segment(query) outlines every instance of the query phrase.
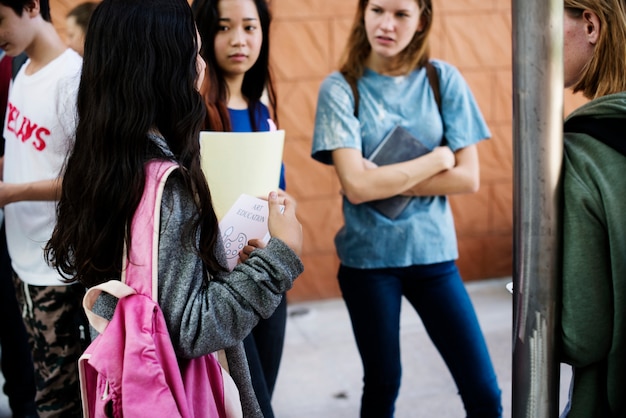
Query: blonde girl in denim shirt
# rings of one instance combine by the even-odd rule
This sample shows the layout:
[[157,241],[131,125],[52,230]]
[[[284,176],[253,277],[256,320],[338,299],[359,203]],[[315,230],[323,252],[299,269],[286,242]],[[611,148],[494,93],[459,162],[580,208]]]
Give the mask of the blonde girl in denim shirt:
[[[422,319],[430,337],[446,363],[456,383],[468,417],[501,417],[501,394],[486,345],[472,305],[455,264],[458,253],[453,217],[446,194],[475,192],[479,185],[479,165],[476,143],[491,136],[471,92],[456,68],[442,61],[430,61],[437,74],[441,99],[440,113],[424,67],[429,62],[428,37],[432,22],[432,4],[430,0],[360,0],[340,72],[330,74],[321,85],[317,107],[312,155],[318,161],[334,166],[342,187],[344,224],[334,240],[341,263],[338,275],[340,287],[349,312],[364,371],[361,417],[392,417],[401,379],[400,342],[399,332],[401,300],[404,295]],[[364,159],[397,124],[406,129],[432,151],[416,159],[379,167]],[[389,219],[374,209],[368,202],[401,194],[412,196],[410,203],[396,219]],[[357,101],[347,80],[355,80],[359,97]]]

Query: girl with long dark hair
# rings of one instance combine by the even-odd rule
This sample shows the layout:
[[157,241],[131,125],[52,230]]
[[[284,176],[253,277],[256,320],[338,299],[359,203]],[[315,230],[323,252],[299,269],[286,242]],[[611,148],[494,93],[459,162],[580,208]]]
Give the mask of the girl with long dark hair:
[[[262,416],[253,392],[241,342],[260,318],[270,316],[303,268],[298,256],[302,240],[301,227],[295,215],[295,202],[288,197],[279,198],[274,191],[270,195],[269,229],[272,236],[266,248],[258,249],[231,272],[227,272],[209,189],[201,169],[198,136],[205,117],[205,106],[198,91],[206,65],[199,54],[200,44],[191,10],[186,0],[104,0],[93,14],[86,38],[83,70],[78,95],[78,122],[75,145],[66,164],[58,210],[58,222],[46,250],[48,260],[71,281],[79,281],[89,287],[120,276],[123,268],[122,259],[125,244],[129,245],[130,223],[143,191],[146,163],[152,159],[171,160],[180,166],[168,179],[162,196],[158,256],[158,302],[163,312],[176,353],[182,358],[193,358],[225,348],[230,372],[239,389],[245,416]],[[103,310],[115,303],[109,299],[102,299]],[[285,204],[284,215],[277,207]]]

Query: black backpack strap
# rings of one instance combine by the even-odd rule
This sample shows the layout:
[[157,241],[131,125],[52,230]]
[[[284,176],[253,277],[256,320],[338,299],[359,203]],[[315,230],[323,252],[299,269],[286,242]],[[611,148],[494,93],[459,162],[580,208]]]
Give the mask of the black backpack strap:
[[[436,70],[429,60],[425,65],[427,76],[439,111],[439,113],[442,119],[442,125],[443,123],[442,100],[441,98],[439,80],[438,75]],[[447,141],[445,137],[445,124],[444,126],[444,134],[442,138],[441,145],[446,145]]]
[[357,86],[357,80],[354,79],[346,74],[342,72],[341,74],[349,85],[352,91],[354,100],[354,108],[353,113],[356,119],[357,117],[358,119],[358,110],[359,106],[360,98]]
[[442,112],[441,98],[439,84],[439,79],[436,70],[429,60],[425,65],[427,76],[437,104],[440,115]]
[[15,78],[20,69],[27,59],[28,58],[26,54],[26,52],[12,58],[12,79],[16,79]]
[[589,116],[574,116],[566,121],[564,125],[564,132],[581,133],[586,134],[605,144],[626,156],[626,118],[596,118]]

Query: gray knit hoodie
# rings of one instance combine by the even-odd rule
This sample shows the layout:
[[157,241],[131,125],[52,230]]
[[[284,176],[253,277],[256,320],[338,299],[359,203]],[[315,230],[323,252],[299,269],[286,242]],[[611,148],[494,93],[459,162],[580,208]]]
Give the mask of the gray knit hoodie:
[[[174,171],[166,182],[161,204],[161,211],[158,271],[158,302],[163,312],[174,347],[178,356],[184,358],[198,357],[225,348],[230,373],[238,387],[245,417],[263,417],[252,387],[245,353],[241,342],[249,334],[260,318],[267,318],[274,312],[285,292],[291,288],[293,281],[304,269],[299,258],[287,245],[277,238],[271,238],[266,248],[254,250],[246,262],[238,264],[233,271],[221,273],[207,280],[204,265],[189,243],[183,243],[185,222],[197,214],[193,198],[184,186],[178,171]],[[94,308],[95,312],[110,318],[114,309],[116,299],[103,294]],[[218,259],[226,266],[223,248],[218,243]]]

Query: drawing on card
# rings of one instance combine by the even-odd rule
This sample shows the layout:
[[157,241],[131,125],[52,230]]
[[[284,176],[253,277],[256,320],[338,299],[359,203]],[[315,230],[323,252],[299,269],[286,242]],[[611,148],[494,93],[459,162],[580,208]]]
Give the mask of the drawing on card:
[[219,228],[221,233],[222,241],[229,269],[232,270],[238,263],[241,250],[246,246],[251,239],[259,239],[266,243],[270,238],[268,230],[268,204],[266,200],[260,199],[246,194],[242,194],[219,223]]
[[224,233],[222,237],[226,254],[226,258],[230,260],[239,256],[239,252],[244,248],[248,239],[245,233],[240,232],[234,236],[231,240],[231,236],[235,230],[234,226],[230,226]]

